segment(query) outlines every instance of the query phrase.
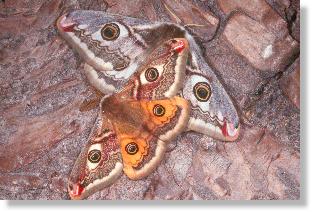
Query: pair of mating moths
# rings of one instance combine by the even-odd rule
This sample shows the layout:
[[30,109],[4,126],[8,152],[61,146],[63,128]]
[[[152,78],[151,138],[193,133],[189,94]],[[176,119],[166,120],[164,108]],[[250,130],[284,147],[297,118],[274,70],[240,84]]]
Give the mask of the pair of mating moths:
[[57,27],[62,37],[78,52],[85,62],[85,73],[90,83],[105,95],[100,103],[100,112],[86,146],[82,150],[74,166],[69,179],[68,190],[72,199],[82,199],[99,190],[110,185],[119,178],[123,171],[131,179],[135,180],[144,178],[156,169],[164,156],[167,144],[181,133],[187,131],[195,131],[223,141],[233,141],[237,139],[239,132],[239,117],[229,97],[213,72],[202,57],[200,49],[190,34],[181,26],[171,23],[151,23],[138,19],[94,11],[74,11],[60,17],[57,22]]

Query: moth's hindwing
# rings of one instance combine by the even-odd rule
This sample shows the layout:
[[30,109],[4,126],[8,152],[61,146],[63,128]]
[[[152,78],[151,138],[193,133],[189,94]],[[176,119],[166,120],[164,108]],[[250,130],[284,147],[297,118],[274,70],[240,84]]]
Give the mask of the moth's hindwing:
[[167,99],[148,101],[150,100],[121,99],[117,95],[113,95],[102,100],[100,114],[98,119],[87,144],[79,156],[70,175],[68,188],[71,199],[82,199],[99,190],[110,185],[116,181],[123,172],[130,178],[134,180],[142,179],[150,174],[158,167],[164,156],[168,142],[169,142],[186,129],[189,118],[190,108],[188,101],[178,96]]

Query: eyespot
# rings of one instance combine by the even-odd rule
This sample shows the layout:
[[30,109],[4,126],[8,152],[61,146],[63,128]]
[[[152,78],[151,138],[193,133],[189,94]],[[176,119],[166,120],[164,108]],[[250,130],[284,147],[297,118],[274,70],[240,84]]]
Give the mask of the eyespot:
[[157,69],[155,68],[148,68],[145,73],[145,77],[148,82],[152,82],[156,80],[157,80],[158,76],[159,78],[159,73]]
[[101,157],[101,151],[99,150],[91,150],[88,154],[88,160],[92,163],[98,163],[100,161]]
[[139,149],[137,144],[134,142],[130,142],[132,143],[128,143],[125,148],[126,152],[131,155],[133,155],[137,153]]
[[165,113],[165,109],[162,105],[156,104],[153,109],[153,114],[156,116],[160,117],[164,115]]
[[204,82],[198,82],[198,84],[197,82],[193,88],[193,92],[195,96],[198,101],[204,102],[208,101],[211,95],[211,89],[208,83]]
[[119,37],[120,31],[119,26],[117,24],[113,23],[111,23],[104,25],[104,26],[101,31],[102,38],[105,40],[106,40],[110,41],[115,40]]

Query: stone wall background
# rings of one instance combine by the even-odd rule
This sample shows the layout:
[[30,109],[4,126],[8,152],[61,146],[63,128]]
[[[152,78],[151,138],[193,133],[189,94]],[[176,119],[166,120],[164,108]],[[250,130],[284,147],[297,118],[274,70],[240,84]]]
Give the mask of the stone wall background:
[[131,181],[124,175],[112,186],[89,197],[91,199],[300,199],[300,58],[300,6],[298,0],[245,0],[154,0],[150,1],[136,0],[129,1],[99,0],[30,0],[21,1],[2,0],[0,4],[0,182],[0,199],[69,199],[66,189],[66,181],[77,156],[87,138],[97,114],[97,108],[86,110],[82,109],[82,105],[95,96],[94,90],[89,86],[82,73],[82,61],[57,34],[55,23],[57,17],[70,9],[83,9],[98,10],[157,21],[170,21],[186,25],[202,47],[207,62],[212,66],[236,104],[242,123],[242,133],[238,142],[230,143],[215,141],[208,137],[193,133],[182,134],[172,145],[163,162],[157,171],[144,180]]

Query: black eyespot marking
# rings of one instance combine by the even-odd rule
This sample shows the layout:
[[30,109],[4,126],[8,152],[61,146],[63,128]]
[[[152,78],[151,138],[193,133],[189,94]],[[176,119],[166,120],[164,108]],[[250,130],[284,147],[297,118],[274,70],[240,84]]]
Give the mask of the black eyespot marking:
[[208,83],[204,82],[198,82],[198,84],[197,82],[193,88],[193,92],[195,96],[198,101],[204,102],[208,101],[211,95],[211,89]]
[[115,40],[119,37],[120,31],[119,26],[117,24],[113,23],[111,23],[104,25],[104,26],[101,31],[102,38],[105,40],[106,40],[110,41]]
[[134,142],[130,142],[132,143],[128,143],[125,148],[126,152],[131,155],[133,155],[137,153],[139,149],[137,144]]
[[156,116],[160,117],[164,115],[165,113],[165,108],[161,105],[160,104],[156,104],[153,109],[153,114]]
[[88,160],[92,163],[98,163],[100,161],[101,157],[101,151],[99,150],[91,150],[88,154]]
[[155,68],[148,68],[145,73],[145,77],[148,82],[152,82],[156,80],[157,80],[158,76],[159,78],[159,73],[157,69]]

